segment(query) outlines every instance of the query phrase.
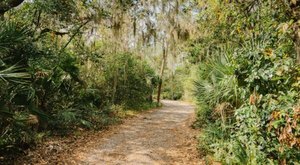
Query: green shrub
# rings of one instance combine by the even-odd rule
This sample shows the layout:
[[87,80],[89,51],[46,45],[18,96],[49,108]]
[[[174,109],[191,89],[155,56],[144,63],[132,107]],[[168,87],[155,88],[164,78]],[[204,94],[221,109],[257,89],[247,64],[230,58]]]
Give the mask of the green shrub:
[[[52,134],[66,135],[71,133],[78,128],[93,129],[101,129],[119,120],[117,113],[114,107],[119,105],[125,107],[119,110],[151,108],[152,102],[151,97],[155,82],[156,76],[154,72],[147,64],[130,53],[105,54],[105,56],[97,55],[94,60],[80,59],[78,53],[72,49],[58,50],[57,46],[52,44],[52,40],[51,36],[46,35],[35,41],[29,27],[21,26],[16,23],[7,21],[6,23],[0,22],[0,86],[0,152],[20,150],[27,148],[40,141],[44,136]],[[85,51],[95,57],[91,52]]]
[[145,103],[149,102],[150,103],[152,102],[151,98],[154,86],[153,81],[156,78],[153,70],[144,62],[135,58],[132,54],[128,53],[120,53],[113,55],[108,55],[104,57],[104,62],[103,71],[107,87],[108,87],[108,97],[111,97],[111,103],[114,104],[124,105],[130,108],[138,108]]
[[[299,31],[292,27],[298,26],[287,12],[286,7],[292,7],[287,3],[279,1],[274,2],[267,1],[256,3],[246,2],[242,4],[210,1],[204,11],[200,12],[199,22],[203,21],[200,26],[210,26],[211,30],[203,32],[203,38],[196,40],[191,49],[191,57],[192,63],[200,59],[198,78],[195,85],[198,105],[197,118],[199,125],[204,126],[200,144],[202,149],[216,160],[225,164],[297,164],[299,160],[299,125],[298,121],[299,101],[299,66],[296,62],[295,35]],[[247,11],[247,6],[252,9]]]

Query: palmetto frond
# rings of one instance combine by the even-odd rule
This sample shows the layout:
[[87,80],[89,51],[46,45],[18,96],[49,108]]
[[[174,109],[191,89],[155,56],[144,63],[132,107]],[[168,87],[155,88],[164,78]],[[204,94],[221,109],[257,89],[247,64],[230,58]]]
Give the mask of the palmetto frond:
[[16,44],[19,44],[25,42],[27,36],[29,32],[30,31],[26,28],[19,27],[16,23],[6,22],[0,22],[0,56],[3,56],[3,54],[12,49],[13,49]]
[[16,82],[20,83],[24,82],[24,80],[28,79],[32,76],[28,73],[23,71],[24,69],[21,67],[14,65],[12,66],[11,66],[5,69],[1,70],[0,71],[0,82]]

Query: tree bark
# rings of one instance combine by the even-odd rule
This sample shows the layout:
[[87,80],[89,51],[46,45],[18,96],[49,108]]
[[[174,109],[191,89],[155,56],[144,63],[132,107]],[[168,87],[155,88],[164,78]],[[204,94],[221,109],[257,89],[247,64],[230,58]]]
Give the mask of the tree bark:
[[0,3],[0,16],[3,16],[5,12],[6,12],[13,8],[19,6],[22,2],[23,4],[24,0],[5,0],[1,2]]
[[296,63],[299,64],[300,64],[300,31],[297,27],[295,34],[296,32],[295,36],[294,41],[294,43],[296,54]]
[[163,57],[162,61],[161,70],[159,78],[158,90],[157,97],[157,105],[159,105],[160,101],[162,87],[162,83],[163,75],[166,63],[167,55],[167,50],[165,46],[163,46]]

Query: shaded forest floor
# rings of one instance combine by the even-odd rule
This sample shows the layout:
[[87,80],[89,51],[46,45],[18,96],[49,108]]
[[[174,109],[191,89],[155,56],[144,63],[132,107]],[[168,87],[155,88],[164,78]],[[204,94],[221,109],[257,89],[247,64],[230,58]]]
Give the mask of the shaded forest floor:
[[112,126],[107,130],[94,133],[88,132],[84,132],[77,136],[66,138],[62,138],[52,139],[45,143],[34,151],[28,152],[27,156],[17,161],[17,163],[28,164],[152,164],[187,164],[191,165],[196,164],[201,164],[199,156],[196,148],[198,131],[191,128],[194,119],[194,107],[186,103],[177,101],[163,101],[163,107],[158,109],[154,109],[140,114],[132,118],[125,119],[123,124]]

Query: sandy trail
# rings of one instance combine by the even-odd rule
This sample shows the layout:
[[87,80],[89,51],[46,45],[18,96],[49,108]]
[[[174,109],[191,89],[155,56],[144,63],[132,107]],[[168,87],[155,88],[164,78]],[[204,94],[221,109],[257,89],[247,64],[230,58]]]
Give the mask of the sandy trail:
[[120,165],[124,164],[129,165],[139,165],[172,164],[180,164],[187,165],[200,164],[196,149],[196,139],[197,131],[192,129],[190,126],[194,119],[194,107],[186,103],[177,101],[163,101],[163,107],[157,110],[142,114],[135,118],[131,119],[114,129],[108,134],[103,136],[97,143],[93,143],[83,151],[78,152],[74,156],[76,159],[72,161],[72,164],[94,165],[98,164],[113,165]]

